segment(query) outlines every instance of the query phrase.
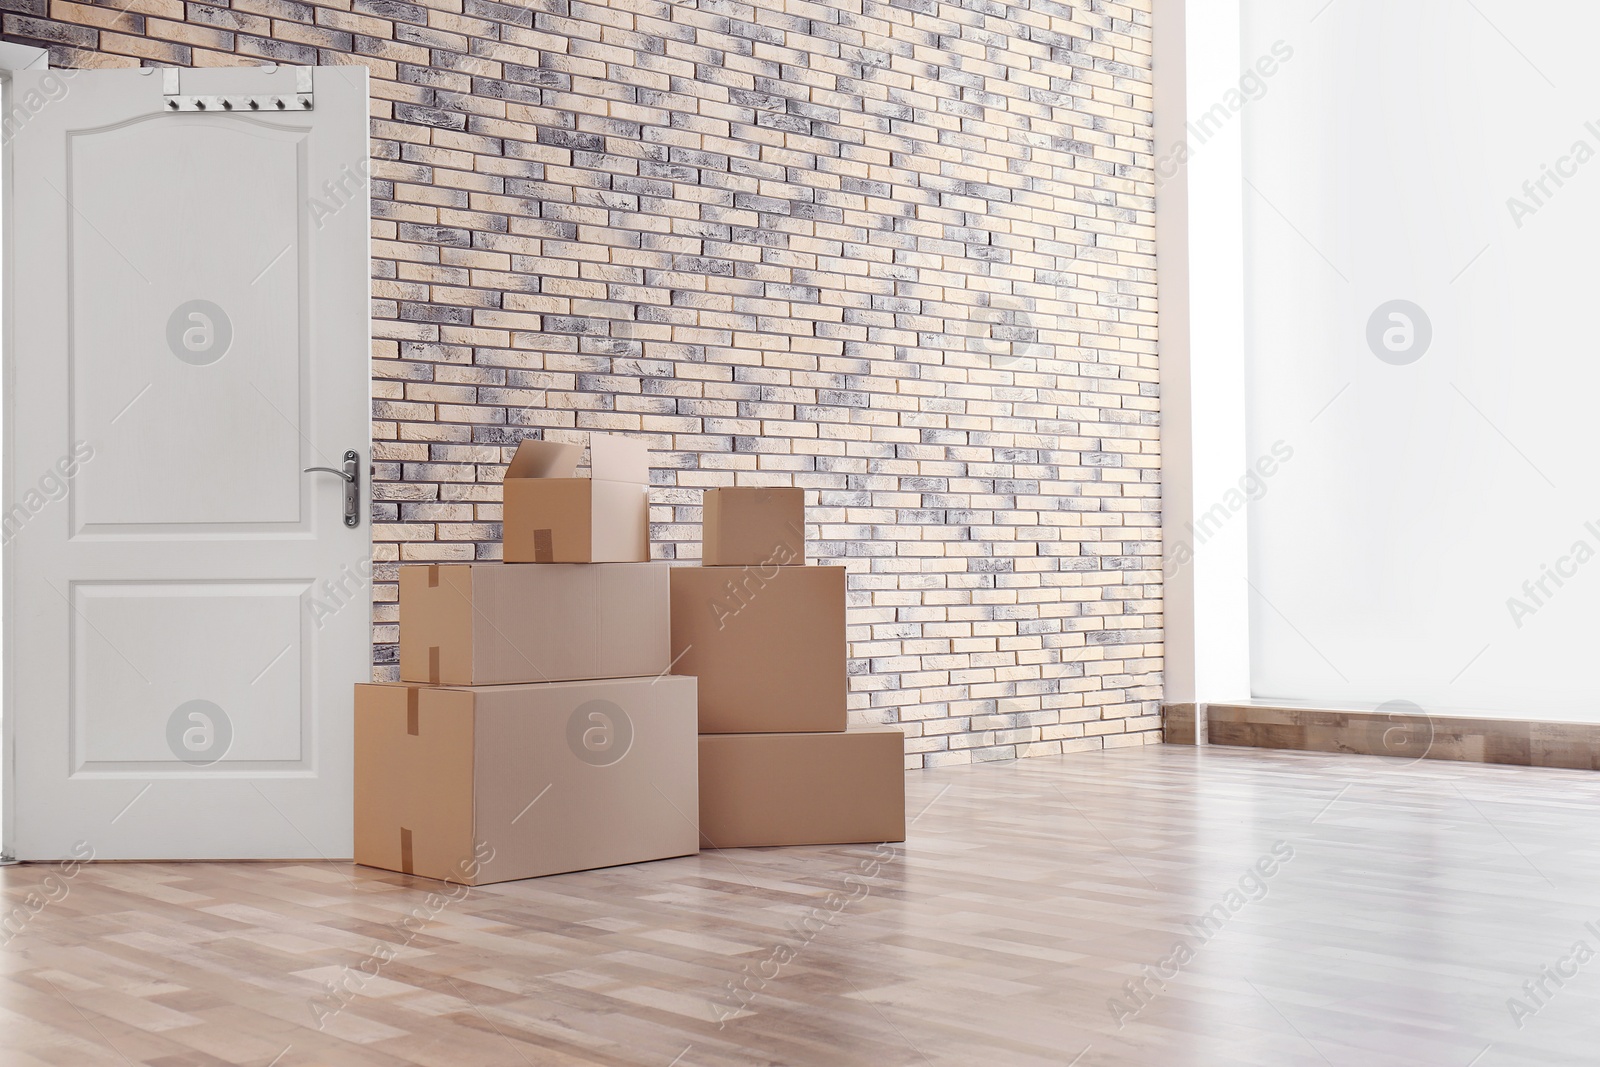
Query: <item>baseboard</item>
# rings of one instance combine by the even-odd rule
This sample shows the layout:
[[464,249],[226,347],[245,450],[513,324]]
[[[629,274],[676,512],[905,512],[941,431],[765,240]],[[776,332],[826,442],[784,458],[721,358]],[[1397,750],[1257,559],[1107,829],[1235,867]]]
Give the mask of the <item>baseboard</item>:
[[1600,724],[1548,722],[1455,716],[1329,710],[1215,703],[1205,705],[1197,730],[1194,705],[1170,705],[1164,708],[1164,730],[1169,743],[1194,744],[1197,731],[1201,744],[1331,753],[1340,753],[1554,768],[1600,770]]
[[1164,743],[1182,745],[1205,744],[1204,716],[1197,714],[1197,705],[1193,703],[1177,703],[1162,705],[1162,726]]

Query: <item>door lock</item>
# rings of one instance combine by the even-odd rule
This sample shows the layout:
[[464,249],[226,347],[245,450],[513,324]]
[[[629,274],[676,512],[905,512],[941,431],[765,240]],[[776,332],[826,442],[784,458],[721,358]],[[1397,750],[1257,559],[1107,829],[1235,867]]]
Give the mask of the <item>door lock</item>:
[[359,525],[360,471],[360,454],[353,450],[347,450],[344,454],[344,470],[327,467],[312,467],[303,469],[305,473],[318,472],[334,474],[344,480],[344,525],[353,528]]

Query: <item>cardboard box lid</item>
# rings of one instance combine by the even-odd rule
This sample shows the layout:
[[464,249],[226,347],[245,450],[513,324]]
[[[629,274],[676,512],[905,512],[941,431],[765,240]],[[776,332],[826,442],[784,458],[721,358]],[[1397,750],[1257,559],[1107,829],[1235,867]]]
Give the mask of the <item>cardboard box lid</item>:
[[[649,446],[641,439],[591,432],[589,440],[591,478],[595,480],[624,482],[648,485],[650,478]],[[575,477],[583,450],[581,445],[552,441],[522,440],[505,473],[505,479],[546,479]]]
[[599,480],[627,482],[647,485],[650,480],[649,446],[646,442],[638,438],[592,433],[589,442],[592,479]]
[[574,478],[582,453],[582,447],[575,444],[525,439],[521,441],[505,473],[505,479],[524,478]]

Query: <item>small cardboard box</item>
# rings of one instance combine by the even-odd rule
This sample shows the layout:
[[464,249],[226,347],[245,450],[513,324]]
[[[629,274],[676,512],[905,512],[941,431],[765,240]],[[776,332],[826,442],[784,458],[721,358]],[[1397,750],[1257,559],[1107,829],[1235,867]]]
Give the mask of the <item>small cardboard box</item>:
[[544,563],[639,562],[649,560],[648,527],[649,449],[640,439],[593,433],[589,441],[591,478],[575,477],[582,451],[579,445],[545,441],[523,440],[506,471],[503,487],[503,557],[506,562]]
[[365,866],[475,885],[686,855],[698,851],[695,683],[693,678],[669,676],[661,678],[486,687],[422,687],[386,684],[357,684],[355,730],[355,860]]
[[670,666],[668,563],[529,565],[491,563],[405,565],[400,568],[399,676],[406,682],[454,685],[480,685],[659,675]]
[[702,563],[707,566],[803,565],[805,561],[804,524],[804,490],[799,488],[724,487],[705,490],[703,498]]
[[871,728],[835,733],[774,733],[701,735],[700,740],[700,824],[702,848],[884,842],[905,840],[904,735],[895,728]]
[[671,567],[671,637],[674,671],[699,678],[700,733],[843,731],[847,723],[846,581],[844,567],[767,566],[763,567]]

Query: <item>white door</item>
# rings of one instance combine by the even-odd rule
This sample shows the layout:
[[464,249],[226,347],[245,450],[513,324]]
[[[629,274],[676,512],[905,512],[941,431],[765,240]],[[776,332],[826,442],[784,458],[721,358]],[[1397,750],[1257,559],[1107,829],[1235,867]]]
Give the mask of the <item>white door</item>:
[[[8,764],[7,843],[19,858],[239,858],[348,857],[352,850],[352,683],[370,678],[369,397],[368,119],[366,69],[355,67],[16,72],[7,92],[4,512]],[[302,468],[346,469],[360,479],[347,525],[345,478]]]

